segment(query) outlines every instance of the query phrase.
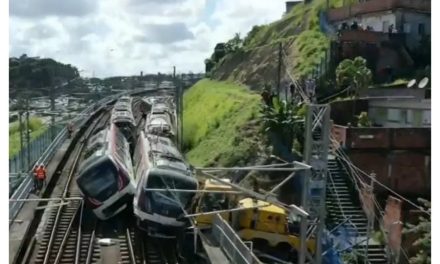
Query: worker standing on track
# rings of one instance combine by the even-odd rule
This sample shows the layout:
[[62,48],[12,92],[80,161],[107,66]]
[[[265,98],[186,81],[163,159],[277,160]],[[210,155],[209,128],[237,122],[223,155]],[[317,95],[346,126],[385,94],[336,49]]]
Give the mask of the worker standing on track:
[[38,188],[38,181],[37,174],[38,166],[39,165],[35,164],[33,170],[32,169],[33,179],[33,191],[36,191]]
[[46,179],[46,170],[43,164],[40,164],[40,165],[37,170],[36,173],[38,181],[38,191],[42,191],[41,190]]
[[73,127],[72,123],[69,123],[67,127],[68,133],[68,138],[71,138],[73,133]]

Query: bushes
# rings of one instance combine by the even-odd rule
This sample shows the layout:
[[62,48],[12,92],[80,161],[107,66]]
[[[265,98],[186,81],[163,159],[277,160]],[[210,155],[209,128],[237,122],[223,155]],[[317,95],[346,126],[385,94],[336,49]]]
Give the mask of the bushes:
[[[19,123],[18,121],[10,124],[9,131],[9,156],[11,157],[20,151],[20,138],[19,127]],[[43,123],[41,119],[32,117],[34,118],[30,118],[29,123],[29,127],[31,131],[30,135],[31,139],[32,140],[36,138],[46,131],[47,128]],[[22,128],[25,129],[25,127]]]
[[[184,150],[189,161],[195,165],[204,166],[215,163],[225,166],[234,165],[240,160],[246,160],[248,156],[254,154],[251,151],[253,142],[251,138],[242,136],[243,128],[249,121],[255,117],[258,110],[259,99],[259,95],[251,93],[246,87],[226,82],[222,82],[212,81],[204,79],[197,83],[187,91],[184,95],[183,132]],[[241,139],[240,141],[234,140],[237,138]]]

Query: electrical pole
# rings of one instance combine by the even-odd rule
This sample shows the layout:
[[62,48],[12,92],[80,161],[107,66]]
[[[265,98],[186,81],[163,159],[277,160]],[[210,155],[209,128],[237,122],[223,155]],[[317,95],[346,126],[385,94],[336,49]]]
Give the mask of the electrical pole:
[[182,80],[182,76],[180,80],[179,91],[179,104],[180,108],[179,113],[179,120],[180,126],[179,124],[180,130],[180,150],[183,151],[183,91]]
[[282,57],[282,42],[279,43],[278,65],[278,69],[277,84],[277,95],[280,96],[281,86],[281,75]]
[[19,123],[20,141],[20,153],[19,151],[20,157],[20,172],[24,167],[24,159],[23,151],[24,143],[23,145],[24,138],[23,129],[23,125],[22,118],[23,112],[21,109],[19,112]]
[[[311,235],[315,238],[316,244],[315,259],[310,259],[311,263],[322,264],[322,251],[323,231],[325,227],[326,206],[325,202],[326,196],[327,164],[330,132],[330,105],[324,105],[310,104],[307,108],[307,112],[305,126],[305,137],[304,158],[305,162],[312,167],[311,174],[304,176],[302,202],[303,209],[309,212],[310,216],[310,220],[317,220],[312,223],[315,227]],[[304,264],[306,257],[311,256],[306,247],[306,234],[309,224],[307,218],[303,217],[301,219],[300,243],[301,249],[299,253],[299,263]]]
[[30,135],[29,118],[29,105],[27,104],[26,121],[26,132],[27,150],[27,168],[31,167],[30,166],[31,159],[30,154]]
[[[374,230],[374,217],[375,212],[373,190],[374,192],[374,181],[376,177],[376,175],[373,171],[370,175],[371,177],[371,181],[369,186],[366,186],[367,191],[366,192],[367,196],[366,198],[368,199],[366,203],[367,204],[366,209],[368,223],[367,221],[367,237],[364,254],[365,254],[364,262],[365,264],[369,263],[368,256],[369,240],[371,236],[371,231]],[[365,201],[362,202],[365,204]]]

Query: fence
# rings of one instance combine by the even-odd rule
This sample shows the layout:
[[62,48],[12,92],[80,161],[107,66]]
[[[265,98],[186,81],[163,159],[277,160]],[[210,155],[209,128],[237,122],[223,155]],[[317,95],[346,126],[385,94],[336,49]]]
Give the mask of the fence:
[[16,174],[28,171],[33,164],[39,159],[42,154],[47,148],[51,144],[52,140],[51,135],[57,135],[62,129],[60,125],[49,128],[45,132],[25,146],[15,155],[9,159],[9,174]]
[[[74,127],[78,128],[83,126],[87,120],[88,117],[100,107],[107,104],[128,93],[122,92],[115,95],[104,98],[82,111],[80,115],[72,121]],[[67,137],[67,128],[62,128],[54,140],[50,144],[46,149],[40,156],[36,163],[43,163],[47,164],[64,141]],[[31,167],[28,167],[27,171],[18,183],[19,185],[17,189],[13,193],[10,197],[10,199],[26,199],[32,187]],[[10,204],[9,211],[9,219],[13,221],[21,208],[25,202],[15,202]],[[141,88],[143,89],[132,90],[127,94],[135,95],[148,90]],[[14,180],[10,181],[10,187],[12,182],[16,182],[17,178],[13,176],[9,178]],[[13,223],[12,221],[9,223]]]
[[240,238],[226,221],[218,214],[215,214],[213,223],[212,232],[214,237],[220,245],[220,248],[225,252],[232,263],[242,264],[246,264],[261,263],[258,259],[253,253],[243,242]]

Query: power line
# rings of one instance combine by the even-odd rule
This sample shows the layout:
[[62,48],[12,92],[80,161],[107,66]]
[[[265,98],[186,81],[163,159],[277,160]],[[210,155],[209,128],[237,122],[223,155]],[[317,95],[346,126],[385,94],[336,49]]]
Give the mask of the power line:
[[[378,184],[380,186],[391,192],[393,194],[401,199],[406,202],[423,212],[431,216],[431,214],[425,210],[420,206],[417,205],[408,199],[399,194],[387,186],[383,184],[375,178],[365,172],[356,166],[347,158],[347,159],[340,156],[343,160],[349,164],[349,166],[350,166],[361,173],[366,176],[374,182]],[[346,155],[345,152],[344,155]]]
[[[361,179],[357,172],[351,169],[350,172],[352,172],[352,174],[348,174],[352,176],[352,180],[356,185],[355,187],[359,194],[360,191],[361,192],[358,185],[356,183],[356,179],[359,181],[361,181],[361,184],[364,184]],[[385,214],[381,207],[380,207],[379,203],[375,197],[373,195],[373,201],[376,209],[378,209],[379,214],[383,217]],[[400,250],[402,251],[404,256],[407,261],[410,261],[406,252],[403,248],[404,247],[400,246]],[[377,215],[375,213],[375,220],[379,223],[381,222]],[[381,225],[380,228],[380,233],[381,231],[384,235],[385,233],[385,232]],[[344,157],[339,156],[341,158],[346,162],[350,162],[343,158]],[[342,152],[343,156],[344,155],[346,154]],[[353,178],[356,177],[358,178]]]

